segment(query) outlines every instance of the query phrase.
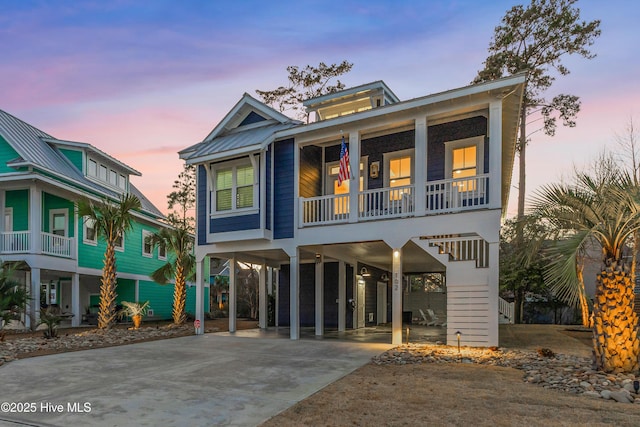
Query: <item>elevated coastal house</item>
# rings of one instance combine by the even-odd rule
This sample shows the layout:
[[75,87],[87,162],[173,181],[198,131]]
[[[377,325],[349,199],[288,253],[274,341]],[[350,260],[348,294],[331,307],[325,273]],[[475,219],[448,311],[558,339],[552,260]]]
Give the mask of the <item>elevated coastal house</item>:
[[[82,196],[100,200],[106,197],[116,201],[123,192],[134,194],[140,199],[142,208],[134,213],[135,219],[133,229],[122,237],[117,253],[118,301],[149,301],[155,318],[171,318],[173,285],[161,286],[151,280],[149,274],[165,263],[168,256],[166,248],[155,248],[145,243],[145,237],[166,225],[159,221],[164,216],[130,181],[130,176],[140,176],[139,172],[89,144],[59,140],[5,112],[0,110],[0,259],[5,262],[25,261],[28,267],[19,273],[21,278],[30,289],[32,300],[28,316],[24,319],[26,326],[37,324],[41,308],[54,306],[74,327],[92,319],[91,313],[97,309],[105,246],[103,239],[98,239],[92,223],[76,216],[75,202]],[[190,295],[192,311],[194,295]],[[195,294],[195,288],[188,293]]]
[[[246,94],[203,141],[179,152],[182,159],[197,166],[197,318],[203,318],[204,260],[207,256],[260,264],[260,327],[266,327],[266,293],[272,290],[271,276],[275,277],[277,326],[289,327],[291,339],[299,339],[301,327],[315,327],[315,335],[323,335],[326,327],[341,331],[391,323],[391,342],[402,343],[402,323],[416,321],[446,328],[448,343],[455,344],[459,331],[464,345],[491,346],[498,344],[499,301],[498,290],[498,252],[500,223],[507,205],[525,75],[518,75],[401,102],[382,81],[307,100],[304,105],[314,120],[308,124],[293,120]],[[230,268],[229,306],[231,331],[235,330],[237,268]],[[351,178],[339,184],[341,148],[344,139],[350,159]],[[266,274],[274,268],[277,274]]]

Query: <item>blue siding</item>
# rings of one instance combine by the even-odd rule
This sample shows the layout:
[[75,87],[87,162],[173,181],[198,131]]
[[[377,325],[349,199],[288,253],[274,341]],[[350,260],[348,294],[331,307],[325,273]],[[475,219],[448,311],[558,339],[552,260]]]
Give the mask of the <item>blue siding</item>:
[[274,183],[274,239],[292,238],[294,235],[294,142],[292,138],[288,140],[275,142],[274,153],[275,158]]
[[238,215],[211,219],[210,224],[210,229],[212,233],[216,233],[247,230],[258,229],[260,228],[260,215],[259,214],[245,215]]
[[240,124],[238,127],[264,121],[267,119],[253,111],[251,111]]
[[197,182],[197,229],[198,245],[206,245],[206,236],[207,232],[206,227],[206,222],[207,214],[206,210],[207,202],[207,180],[206,171],[204,165],[198,165]]
[[266,217],[266,229],[271,230],[271,212],[272,200],[271,196],[272,180],[271,176],[272,170],[271,164],[272,152],[272,145],[269,145],[266,154]]
[[[429,126],[427,131],[428,137],[427,180],[429,181],[445,179],[445,141],[451,141],[478,136],[487,134],[487,120],[484,116],[471,118],[433,126]],[[489,164],[488,160],[489,154],[489,145],[485,137],[484,152],[484,173],[488,173]]]

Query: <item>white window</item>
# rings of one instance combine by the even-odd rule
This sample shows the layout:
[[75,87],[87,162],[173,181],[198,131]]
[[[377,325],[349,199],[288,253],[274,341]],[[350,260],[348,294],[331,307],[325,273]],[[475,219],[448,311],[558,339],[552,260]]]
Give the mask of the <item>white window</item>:
[[257,207],[257,196],[258,186],[256,183],[256,172],[248,158],[247,160],[230,162],[213,166],[214,191],[212,193],[212,212],[219,214],[242,210],[247,211]]
[[103,165],[100,165],[99,168],[99,179],[106,182],[107,180],[107,167]]
[[115,250],[122,252],[124,251],[124,238],[122,234],[120,234],[115,240]]
[[83,242],[86,244],[97,245],[97,232],[95,226],[95,220],[92,218],[84,217],[83,222]]
[[484,137],[481,136],[459,140],[446,142],[445,163],[445,168],[446,178],[454,180],[452,185],[456,188],[458,192],[475,191],[477,187],[477,183],[476,176],[483,174],[484,168]]
[[160,244],[159,246],[158,244],[158,259],[163,260],[167,260],[166,247],[164,244]]
[[5,208],[4,219],[4,231],[7,232],[13,231],[13,208],[9,207],[10,208]]
[[150,241],[152,234],[151,232],[146,230],[142,230],[142,255],[145,257],[152,257],[153,253],[153,246]]
[[68,215],[67,209],[50,209],[49,226],[49,232],[55,235],[67,237]]
[[395,152],[384,153],[384,162],[385,166],[384,173],[385,186],[388,188],[397,188],[397,190],[393,190],[389,192],[389,201],[401,200],[407,197],[411,194],[411,187],[414,177],[414,149],[408,149]]
[[109,184],[116,186],[117,184],[117,180],[118,176],[117,172],[113,170],[109,170]]
[[124,175],[120,174],[119,176],[118,185],[121,189],[126,190],[126,186],[127,182],[126,178]]
[[87,165],[87,175],[90,176],[96,177],[97,175],[97,163],[95,160],[91,159],[89,159]]

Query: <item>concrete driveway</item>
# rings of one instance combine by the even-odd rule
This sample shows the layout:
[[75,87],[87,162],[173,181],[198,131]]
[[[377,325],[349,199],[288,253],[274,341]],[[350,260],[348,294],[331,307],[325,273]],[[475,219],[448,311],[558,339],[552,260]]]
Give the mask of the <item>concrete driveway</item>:
[[0,425],[55,426],[209,426],[226,425],[249,426],[257,425],[365,364],[375,355],[392,347],[388,344],[306,339],[293,341],[273,335],[249,333],[245,335],[240,332],[236,334],[210,334],[25,359],[6,364],[0,368]]

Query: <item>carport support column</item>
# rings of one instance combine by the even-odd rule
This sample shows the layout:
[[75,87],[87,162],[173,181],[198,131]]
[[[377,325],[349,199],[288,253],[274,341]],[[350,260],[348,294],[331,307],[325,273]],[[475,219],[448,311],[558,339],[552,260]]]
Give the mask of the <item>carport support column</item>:
[[72,293],[71,306],[73,315],[71,322],[73,327],[80,326],[81,318],[82,316],[80,306],[80,295],[79,274],[73,273],[71,277],[71,289]]
[[[196,320],[200,320],[200,327],[196,329],[196,334],[200,335],[204,334],[204,279],[205,281],[204,272],[204,265],[203,261],[196,261],[196,293],[195,314]],[[136,280],[136,301],[138,301],[139,286],[139,282]]]
[[260,267],[259,278],[259,328],[264,329],[267,327],[267,292],[266,285],[267,267],[263,262]]
[[290,256],[290,338],[297,341],[300,337],[300,333],[299,329],[300,325],[299,308],[300,304],[299,297],[299,249],[297,246],[295,249],[294,255]]
[[339,261],[338,286],[338,331],[343,333],[346,329],[346,265],[344,261]]
[[29,314],[26,320],[29,324],[28,326],[34,331],[37,327],[39,322],[40,316],[40,310],[41,272],[39,268],[32,268],[30,274],[30,297],[32,298],[29,303]]
[[232,333],[236,332],[237,303],[236,292],[237,288],[237,284],[236,282],[237,278],[236,271],[236,260],[234,256],[233,258],[229,259],[229,299],[228,303],[229,311],[229,332]]
[[403,279],[402,268],[402,248],[397,248],[393,250],[392,275],[392,345],[402,345],[402,283]]
[[489,326],[488,331],[488,346],[499,346],[499,286],[499,242],[489,242],[489,252],[488,293],[489,303],[488,322]]
[[321,254],[316,254],[315,273],[315,336],[322,336],[324,332],[324,262]]

